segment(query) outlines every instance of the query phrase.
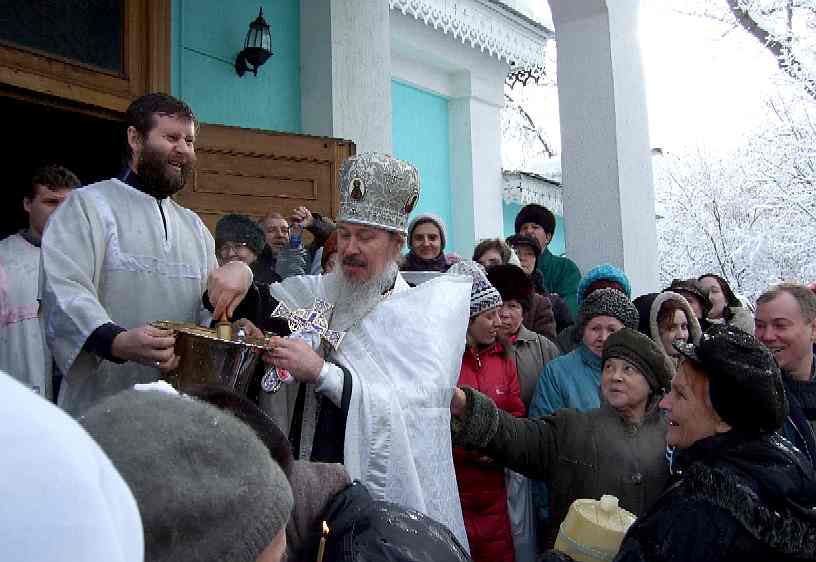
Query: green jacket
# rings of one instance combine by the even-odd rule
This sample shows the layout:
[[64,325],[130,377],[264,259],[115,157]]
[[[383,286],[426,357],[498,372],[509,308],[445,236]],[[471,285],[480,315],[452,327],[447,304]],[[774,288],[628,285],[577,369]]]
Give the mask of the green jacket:
[[464,387],[468,401],[466,413],[461,419],[454,419],[452,426],[454,445],[480,450],[501,465],[534,479],[545,480],[550,491],[550,517],[543,533],[547,545],[554,544],[558,529],[573,501],[580,498],[600,498],[604,493],[618,496],[621,507],[638,515],[644,512],[665,489],[669,476],[668,466],[665,456],[666,422],[661,415],[654,400],[644,421],[638,425],[629,424],[608,405],[585,412],[569,409],[560,410],[553,415],[537,418],[515,418],[498,409],[489,398],[468,387]]
[[568,258],[554,255],[546,248],[537,260],[536,269],[542,274],[546,290],[560,295],[566,302],[574,317],[577,312],[577,288],[581,278],[580,271],[574,262]]

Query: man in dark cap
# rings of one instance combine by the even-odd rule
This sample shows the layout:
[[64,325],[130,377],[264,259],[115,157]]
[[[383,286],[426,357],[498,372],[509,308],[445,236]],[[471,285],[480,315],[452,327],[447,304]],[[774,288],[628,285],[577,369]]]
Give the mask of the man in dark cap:
[[547,208],[537,204],[527,204],[517,215],[515,221],[515,234],[522,234],[534,237],[539,242],[542,254],[538,257],[536,269],[543,275],[545,285],[548,291],[556,293],[566,301],[573,315],[577,312],[577,287],[581,277],[581,273],[573,261],[565,257],[555,256],[549,251],[548,246],[554,236],[556,225],[555,215]]
[[[536,268],[536,264],[542,252],[540,243],[537,238],[531,235],[517,234],[507,237],[506,242],[514,251],[519,259],[521,269],[528,276],[537,295],[550,301],[555,321],[555,331],[558,333],[573,324],[573,314],[565,299],[558,294],[548,289],[542,273]],[[529,328],[540,333],[544,333],[529,324]]]

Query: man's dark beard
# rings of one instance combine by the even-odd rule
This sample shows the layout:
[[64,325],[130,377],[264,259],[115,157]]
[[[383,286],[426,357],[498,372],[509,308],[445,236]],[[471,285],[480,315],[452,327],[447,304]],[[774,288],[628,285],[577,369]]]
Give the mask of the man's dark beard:
[[193,170],[195,161],[192,159],[182,165],[180,175],[171,174],[168,169],[169,165],[166,156],[149,145],[145,144],[136,172],[142,181],[145,192],[159,199],[168,198],[182,189]]

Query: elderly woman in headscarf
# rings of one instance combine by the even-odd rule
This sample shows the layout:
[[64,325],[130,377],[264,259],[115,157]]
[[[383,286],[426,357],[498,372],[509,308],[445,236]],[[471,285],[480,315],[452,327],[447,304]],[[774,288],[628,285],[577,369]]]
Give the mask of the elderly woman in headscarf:
[[405,256],[400,269],[404,271],[425,271],[446,272],[454,260],[449,258],[444,252],[447,237],[445,225],[441,218],[436,215],[428,213],[416,215],[410,222],[407,231],[407,239],[409,251]]
[[695,560],[718,561],[816,560],[816,473],[801,452],[778,434],[787,414],[787,403],[780,372],[771,353],[752,336],[732,326],[713,326],[704,335],[698,346],[676,344],[684,358],[671,385],[671,391],[660,403],[668,418],[667,442],[678,449],[673,466],[680,478],[629,529],[616,560],[622,562]]
[[516,419],[499,410],[483,395],[471,388],[457,389],[452,400],[454,443],[478,450],[505,466],[530,477],[541,479],[548,484],[550,517],[544,528],[544,544],[552,547],[558,528],[572,502],[580,498],[598,498],[603,494],[616,495],[623,507],[635,513],[643,513],[664,490],[669,476],[665,455],[666,424],[658,409],[658,403],[673,374],[673,368],[664,353],[647,337],[633,329],[623,328],[610,336],[605,343],[602,357],[601,406],[584,412],[573,409],[565,409],[541,418]]
[[[601,381],[603,348],[606,341],[613,333],[625,327],[636,329],[638,325],[638,312],[623,292],[607,287],[592,292],[584,299],[578,312],[577,328],[574,336],[577,340],[577,347],[571,352],[547,363],[541,373],[528,412],[529,417],[550,415],[563,408],[573,408],[582,411],[598,408],[600,404],[599,386]],[[547,487],[544,482],[533,482],[533,501],[539,522],[551,521]]]

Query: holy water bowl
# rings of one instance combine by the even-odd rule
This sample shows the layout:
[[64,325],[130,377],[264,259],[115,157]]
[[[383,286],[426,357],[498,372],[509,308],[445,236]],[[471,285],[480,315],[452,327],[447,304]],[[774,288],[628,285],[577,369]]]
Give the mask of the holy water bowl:
[[176,337],[175,354],[181,359],[178,367],[173,371],[163,375],[163,379],[181,392],[190,387],[203,384],[215,384],[223,386],[245,396],[261,358],[260,350],[264,349],[265,340],[257,338],[241,337],[240,333],[229,339],[219,338],[216,331],[192,324],[160,321],[152,324],[158,328],[173,331]]

